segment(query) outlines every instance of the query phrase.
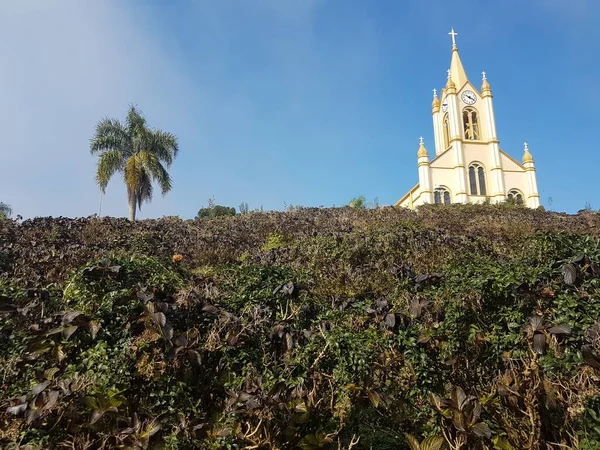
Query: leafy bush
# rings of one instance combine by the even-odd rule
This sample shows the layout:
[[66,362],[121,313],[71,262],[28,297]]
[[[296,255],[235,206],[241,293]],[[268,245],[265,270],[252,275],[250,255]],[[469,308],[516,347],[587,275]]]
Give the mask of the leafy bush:
[[422,209],[417,213],[389,208],[365,211],[304,209],[289,213],[248,214],[224,221],[156,220],[133,223],[117,219],[43,219],[0,223],[0,256],[0,439],[0,445],[29,445],[35,448],[220,448],[487,449],[598,448],[600,440],[600,321],[600,251],[597,214],[565,216],[503,205],[470,205]]
[[198,212],[197,217],[198,219],[219,217],[226,216],[236,216],[236,211],[234,207],[228,207],[220,205],[214,205],[213,207],[205,208],[201,208]]

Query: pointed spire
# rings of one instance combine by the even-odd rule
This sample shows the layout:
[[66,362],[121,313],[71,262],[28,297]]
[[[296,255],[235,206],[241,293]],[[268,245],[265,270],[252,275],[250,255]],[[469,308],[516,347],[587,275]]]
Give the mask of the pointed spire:
[[452,76],[451,69],[448,69],[447,72],[447,80],[446,89],[449,90],[454,90],[455,93],[455,88],[456,86],[452,78]]
[[447,33],[452,36],[452,55],[450,69],[452,79],[458,88],[460,88],[466,83],[468,79],[460,58],[458,53],[458,49],[455,37],[458,35],[452,27],[451,33]]
[[439,111],[440,107],[440,101],[437,95],[437,89],[433,89],[433,94],[432,109],[432,113],[435,113]]
[[529,150],[528,143],[526,142],[524,142],[524,153],[522,161],[523,161],[523,164],[528,163],[534,163],[533,158]]
[[419,138],[419,143],[420,143],[418,151],[418,155],[417,155],[419,158],[424,157],[428,158],[428,153],[425,147],[424,142],[424,138],[422,137]]
[[482,84],[481,88],[482,96],[491,96],[491,88],[489,83],[487,79],[486,73],[484,70],[482,73]]

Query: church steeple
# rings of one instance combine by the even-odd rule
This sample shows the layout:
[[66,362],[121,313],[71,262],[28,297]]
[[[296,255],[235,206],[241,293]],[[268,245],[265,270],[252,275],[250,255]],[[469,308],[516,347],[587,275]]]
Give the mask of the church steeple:
[[482,71],[481,88],[475,87],[468,78],[459,55],[456,39],[458,33],[452,28],[449,34],[452,40],[451,60],[446,82],[438,98],[438,91],[434,88],[431,106],[435,152],[430,159],[422,138],[417,152],[419,183],[398,201],[397,205],[411,208],[430,203],[442,204],[459,203],[503,202],[508,198],[523,198],[529,207],[535,208],[540,205],[534,161],[526,143],[521,164],[501,150],[496,127],[492,89],[486,73]]
[[452,38],[452,55],[450,69],[450,76],[455,85],[457,89],[461,89],[468,80],[466,73],[463,66],[458,52],[458,48],[456,42],[456,36],[458,35],[453,28],[449,34]]

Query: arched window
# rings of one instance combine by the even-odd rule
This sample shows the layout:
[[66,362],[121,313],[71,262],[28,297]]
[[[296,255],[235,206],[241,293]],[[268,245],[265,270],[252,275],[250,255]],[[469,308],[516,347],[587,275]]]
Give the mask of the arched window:
[[469,175],[470,189],[471,195],[481,195],[483,196],[487,194],[485,180],[485,173],[484,169],[482,165],[478,163],[472,163],[469,167]]
[[465,139],[472,140],[480,140],[480,132],[477,112],[473,107],[468,107],[463,109],[463,120]]
[[449,117],[447,113],[444,117],[443,122],[443,128],[444,146],[444,150],[445,150],[449,147],[450,143],[450,132]]
[[451,204],[449,191],[445,188],[443,187],[439,187],[435,189],[434,194],[434,203],[439,205],[443,204],[444,205],[449,205]]
[[511,189],[508,193],[507,197],[509,201],[519,204],[523,204],[523,196],[521,192],[519,190],[515,189]]

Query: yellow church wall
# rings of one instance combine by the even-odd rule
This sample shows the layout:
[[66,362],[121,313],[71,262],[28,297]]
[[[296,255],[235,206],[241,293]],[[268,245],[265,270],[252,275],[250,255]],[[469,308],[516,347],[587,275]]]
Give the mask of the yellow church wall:
[[433,183],[432,188],[434,189],[438,187],[444,187],[449,190],[452,197],[456,194],[452,191],[456,183],[456,175],[452,167],[431,167],[431,172]]
[[527,177],[526,172],[523,171],[519,172],[505,171],[504,174],[505,185],[507,192],[513,189],[518,189],[525,197],[529,194],[529,190]]
[[409,208],[415,207],[415,202],[419,201],[420,195],[420,186],[421,185],[417,184],[402,198],[394,205]]
[[454,156],[451,149],[441,154],[434,159],[430,164],[432,168],[445,168],[453,166]]
[[507,171],[524,172],[524,169],[522,165],[517,162],[511,157],[509,156],[501,150],[501,162],[503,169],[503,170]]
[[487,174],[490,169],[490,158],[489,149],[487,144],[476,144],[465,141],[463,144],[465,159],[464,159],[466,168],[468,168],[471,163],[476,162],[480,163],[484,168]]

